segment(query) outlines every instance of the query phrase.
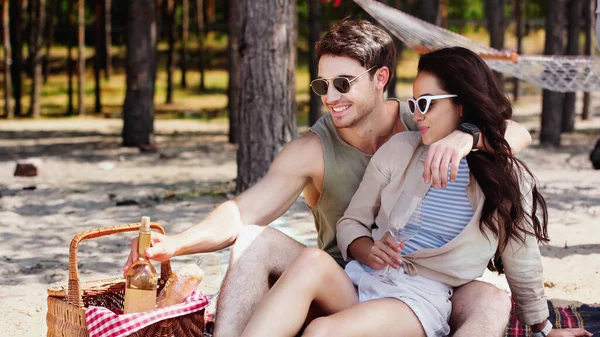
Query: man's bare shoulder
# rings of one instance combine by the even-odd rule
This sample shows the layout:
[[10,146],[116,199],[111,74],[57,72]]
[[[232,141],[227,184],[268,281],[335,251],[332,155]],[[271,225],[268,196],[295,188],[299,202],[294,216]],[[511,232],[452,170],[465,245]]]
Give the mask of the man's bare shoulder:
[[320,138],[312,132],[308,132],[304,135],[291,141],[284,146],[277,157],[276,163],[289,170],[297,171],[301,171],[308,176],[312,176],[322,170],[323,166],[323,152]]

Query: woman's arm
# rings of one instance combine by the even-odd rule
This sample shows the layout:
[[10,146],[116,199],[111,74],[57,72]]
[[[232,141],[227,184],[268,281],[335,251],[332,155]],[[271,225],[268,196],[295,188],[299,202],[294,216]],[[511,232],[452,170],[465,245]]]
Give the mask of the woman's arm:
[[371,238],[373,227],[381,206],[381,195],[384,188],[389,184],[392,177],[404,174],[415,150],[420,143],[420,136],[412,131],[395,135],[375,153],[366,170],[362,181],[354,195],[344,215],[337,223],[337,238],[338,246],[345,260],[353,258],[373,267],[369,262],[368,257],[374,244]]
[[[473,149],[473,136],[467,133],[456,130],[444,138],[434,143],[430,146],[424,167],[423,179],[427,183],[431,182],[435,189],[447,186],[448,181],[454,182],[457,176],[459,163],[461,159],[469,154]],[[511,148],[513,154],[518,153],[530,145],[532,140],[531,136],[527,130],[520,124],[511,120],[507,120],[506,124],[505,138]],[[475,148],[488,152],[492,151],[486,141],[482,134]],[[448,169],[449,164],[451,168],[450,177],[448,175]]]
[[[381,193],[384,187],[388,185],[390,180],[390,174],[385,167],[386,158],[377,153],[373,156],[366,170],[362,181],[354,195],[344,215],[338,222],[336,227],[337,231],[337,238],[338,246],[344,259],[348,260],[352,258],[356,259],[364,263],[364,259],[373,243],[371,238],[373,226],[381,205]],[[349,246],[354,246],[352,251]]]
[[[521,322],[528,325],[535,325],[545,321],[549,315],[547,304],[547,299],[544,292],[543,277],[543,270],[540,250],[536,237],[532,235],[525,235],[525,242],[511,239],[501,255],[502,262],[508,283],[511,289],[513,299],[516,305],[517,315]],[[524,197],[523,201],[524,212],[531,215],[531,206],[533,202],[533,197],[532,192],[534,183],[533,179],[523,175],[521,190]],[[526,223],[522,226],[533,232],[532,224]],[[528,221],[525,218],[521,221]]]

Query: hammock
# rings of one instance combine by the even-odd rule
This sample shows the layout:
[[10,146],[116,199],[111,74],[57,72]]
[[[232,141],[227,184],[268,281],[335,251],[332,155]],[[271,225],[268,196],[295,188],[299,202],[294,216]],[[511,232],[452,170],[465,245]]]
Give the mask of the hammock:
[[578,56],[533,56],[521,55],[508,51],[500,51],[414,17],[396,9],[374,0],[353,0],[408,47],[422,53],[445,47],[458,46],[467,48],[479,54],[493,70],[510,75],[549,90],[560,92],[595,91],[600,90],[600,62],[595,62],[595,58]]

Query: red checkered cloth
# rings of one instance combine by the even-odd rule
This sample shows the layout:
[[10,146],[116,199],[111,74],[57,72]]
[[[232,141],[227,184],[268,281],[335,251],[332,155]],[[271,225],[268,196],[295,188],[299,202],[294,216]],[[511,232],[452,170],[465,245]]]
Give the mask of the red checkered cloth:
[[185,315],[191,313],[201,310],[207,307],[209,303],[207,296],[198,291],[194,291],[183,303],[141,313],[123,314],[121,309],[110,309],[102,307],[88,307],[85,312],[87,328],[90,337],[117,337],[126,336],[138,331],[145,327],[162,320]]
[[[549,319],[554,328],[583,328],[592,333],[594,337],[600,337],[600,308],[587,305],[583,305],[579,307],[555,307],[549,300],[548,302],[550,315]],[[505,337],[530,337],[530,328],[524,325],[517,320],[515,311],[513,306],[510,320],[505,333]]]

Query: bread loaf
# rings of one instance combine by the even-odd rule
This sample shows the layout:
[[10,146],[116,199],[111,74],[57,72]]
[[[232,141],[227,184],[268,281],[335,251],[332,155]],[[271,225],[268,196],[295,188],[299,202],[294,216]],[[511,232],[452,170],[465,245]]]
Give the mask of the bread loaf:
[[167,306],[181,303],[196,289],[203,279],[204,273],[196,264],[189,264],[172,273],[167,281],[166,285],[162,290],[157,298],[157,308],[161,308]]

